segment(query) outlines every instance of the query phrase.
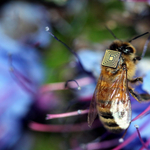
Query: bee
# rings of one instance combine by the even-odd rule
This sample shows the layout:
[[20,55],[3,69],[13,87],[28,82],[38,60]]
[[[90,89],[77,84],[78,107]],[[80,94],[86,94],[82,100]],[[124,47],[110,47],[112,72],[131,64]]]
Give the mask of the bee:
[[101,66],[101,73],[97,83],[96,88],[94,92],[93,97],[91,101],[88,116],[88,125],[91,126],[95,119],[98,113],[98,115],[100,120],[104,126],[107,130],[113,133],[119,133],[128,128],[131,122],[131,105],[129,93],[135,98],[138,102],[147,101],[150,97],[149,95],[139,94],[135,93],[133,89],[128,85],[129,82],[135,84],[133,83],[139,82],[143,82],[143,79],[141,77],[135,78],[133,78],[135,74],[136,69],[136,65],[139,60],[142,58],[136,55],[136,50],[135,48],[130,42],[135,39],[148,33],[145,33],[141,35],[134,38],[128,42],[124,42],[119,40],[116,40],[110,45],[109,50],[106,50]]

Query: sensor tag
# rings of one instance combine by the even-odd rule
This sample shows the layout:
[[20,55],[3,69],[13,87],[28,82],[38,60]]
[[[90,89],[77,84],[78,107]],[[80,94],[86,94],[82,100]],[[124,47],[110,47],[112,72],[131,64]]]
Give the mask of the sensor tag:
[[102,62],[102,66],[108,66],[106,67],[116,68],[118,64],[121,54],[122,53],[117,51],[111,50],[106,50],[106,51],[103,58]]

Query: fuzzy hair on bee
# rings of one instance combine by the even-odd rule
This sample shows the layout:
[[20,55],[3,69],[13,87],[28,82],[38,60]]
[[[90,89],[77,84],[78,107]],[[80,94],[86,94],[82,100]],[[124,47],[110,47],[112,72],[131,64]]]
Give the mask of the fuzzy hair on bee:
[[122,61],[123,59],[123,63],[125,63],[127,68],[127,79],[131,80],[135,74],[136,69],[136,65],[137,63],[140,59],[140,57],[136,56],[136,49],[129,43],[128,42],[114,41],[110,46],[110,50],[113,50],[118,51],[122,53],[121,56]]
[[98,115],[100,120],[106,129],[111,132],[115,133],[119,133],[128,128],[131,122],[131,105],[129,93],[138,101],[141,102],[150,100],[150,95],[139,94],[135,93],[133,89],[128,85],[129,82],[134,84],[138,82],[143,82],[143,79],[141,77],[135,78],[133,78],[135,74],[136,70],[136,65],[141,59],[141,57],[137,56],[135,47],[130,43],[131,41],[144,35],[148,33],[149,32],[147,32],[143,34],[134,38],[128,42],[124,42],[119,40],[116,40],[110,45],[109,50],[106,50],[105,54],[102,61],[101,68],[101,73],[98,80],[95,91],[92,98],[88,115],[88,125],[91,126],[95,119],[98,113]]

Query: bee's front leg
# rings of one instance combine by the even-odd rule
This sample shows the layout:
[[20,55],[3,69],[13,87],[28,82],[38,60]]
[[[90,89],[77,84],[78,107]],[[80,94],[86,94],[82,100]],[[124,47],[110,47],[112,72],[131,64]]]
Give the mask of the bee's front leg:
[[141,60],[141,57],[139,56],[137,56],[133,58],[133,62],[136,63],[136,62]]
[[143,83],[143,78],[141,77],[139,77],[137,78],[129,80],[129,79],[127,80],[131,83],[133,83],[139,82]]

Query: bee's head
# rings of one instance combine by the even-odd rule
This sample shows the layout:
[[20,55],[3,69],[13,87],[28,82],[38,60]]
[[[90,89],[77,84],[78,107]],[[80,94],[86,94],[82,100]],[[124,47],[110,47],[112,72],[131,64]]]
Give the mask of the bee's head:
[[[127,42],[123,42],[120,40],[118,40],[118,39],[110,29],[106,26],[106,27],[111,34],[112,34],[115,39],[117,39],[117,40],[113,42],[110,46],[110,50],[120,51],[121,52],[126,55],[134,54],[136,53],[136,49],[130,44],[132,41],[143,36],[147,34],[149,34],[149,32],[146,32],[133,38]],[[150,40],[150,35],[147,41],[145,46],[144,47],[143,53],[142,56],[143,57],[147,49],[147,44]]]
[[127,42],[123,42],[116,40],[118,41],[114,41],[110,46],[110,50],[113,50],[121,52],[126,55],[130,55],[131,54],[136,53],[136,52],[135,48],[129,43]]

